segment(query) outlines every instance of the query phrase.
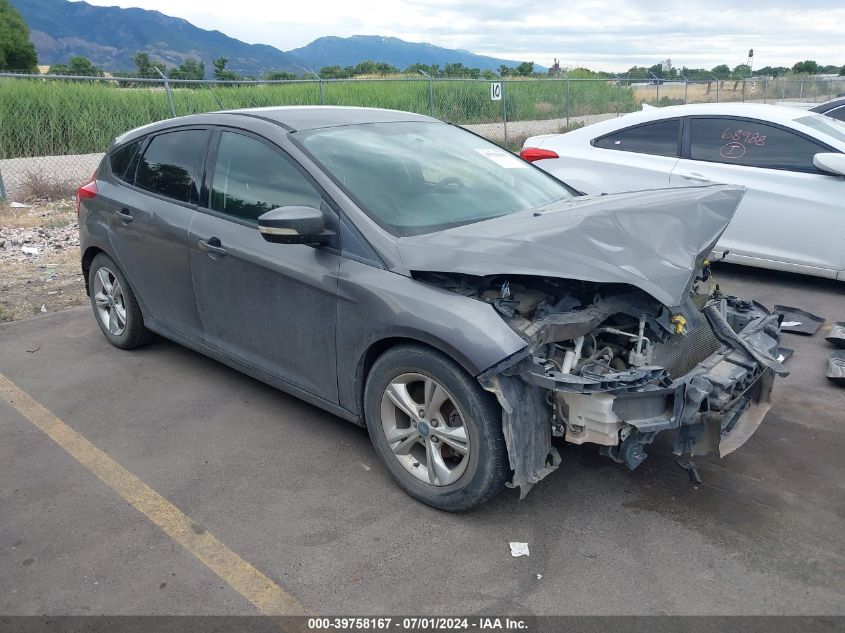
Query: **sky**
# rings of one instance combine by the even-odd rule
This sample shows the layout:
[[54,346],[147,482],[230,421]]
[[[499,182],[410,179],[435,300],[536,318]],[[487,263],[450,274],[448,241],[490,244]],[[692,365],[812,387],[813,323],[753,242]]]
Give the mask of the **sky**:
[[530,61],[549,67],[557,58],[563,67],[586,67],[596,70],[623,71],[634,65],[650,66],[670,57],[675,67],[710,68],[723,62],[732,67],[745,62],[749,47],[754,49],[754,67],[789,65],[810,58],[822,64],[845,64],[845,2],[838,0],[708,0],[704,2],[669,0],[574,0],[544,4],[519,0],[313,0],[306,2],[247,0],[228,2],[213,0],[87,0],[93,5],[151,8],[187,20],[202,28],[218,30],[249,43],[269,44],[284,50],[300,47],[321,36],[383,35],[503,58]]

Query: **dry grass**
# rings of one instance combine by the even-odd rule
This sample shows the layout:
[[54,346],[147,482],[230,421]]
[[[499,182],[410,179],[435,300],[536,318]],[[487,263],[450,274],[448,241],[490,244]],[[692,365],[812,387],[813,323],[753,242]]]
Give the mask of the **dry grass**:
[[19,195],[23,200],[28,202],[35,201],[56,201],[65,199],[73,195],[75,188],[74,184],[66,180],[50,178],[43,173],[30,171],[26,173],[19,188]]
[[40,227],[57,228],[69,225],[76,220],[75,207],[69,202],[65,204],[60,203],[47,206],[43,205],[36,205],[25,207],[13,207],[6,203],[0,204],[0,227],[9,228],[19,228],[30,229]]

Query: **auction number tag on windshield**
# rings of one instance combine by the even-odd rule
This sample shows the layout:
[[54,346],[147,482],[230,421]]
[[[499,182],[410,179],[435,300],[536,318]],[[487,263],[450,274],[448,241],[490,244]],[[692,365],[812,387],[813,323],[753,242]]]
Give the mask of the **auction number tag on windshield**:
[[494,148],[484,148],[480,149],[476,149],[475,151],[504,168],[510,169],[519,168],[527,168],[528,165],[517,158],[512,154],[503,150]]

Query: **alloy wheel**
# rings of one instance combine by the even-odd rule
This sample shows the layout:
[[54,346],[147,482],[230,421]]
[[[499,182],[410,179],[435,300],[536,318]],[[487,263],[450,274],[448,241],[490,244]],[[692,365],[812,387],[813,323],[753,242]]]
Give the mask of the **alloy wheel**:
[[99,319],[108,332],[119,337],[126,329],[126,308],[123,290],[119,281],[111,270],[105,267],[99,267],[94,276],[94,286],[92,291]]
[[406,470],[419,480],[434,486],[446,486],[458,480],[467,468],[470,454],[470,442],[464,418],[451,395],[440,383],[428,376],[416,373],[404,373],[394,378],[385,389],[381,402],[381,418],[383,431],[393,455]]

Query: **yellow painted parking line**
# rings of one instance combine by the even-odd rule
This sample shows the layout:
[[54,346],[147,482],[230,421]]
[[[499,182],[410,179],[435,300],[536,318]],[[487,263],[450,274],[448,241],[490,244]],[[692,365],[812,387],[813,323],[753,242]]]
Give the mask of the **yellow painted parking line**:
[[299,601],[197,524],[179,509],[57,417],[0,373],[0,396],[69,454],[148,518],[158,527],[187,550],[265,615],[308,615],[309,613]]

